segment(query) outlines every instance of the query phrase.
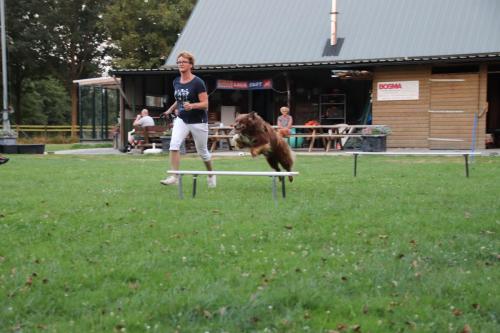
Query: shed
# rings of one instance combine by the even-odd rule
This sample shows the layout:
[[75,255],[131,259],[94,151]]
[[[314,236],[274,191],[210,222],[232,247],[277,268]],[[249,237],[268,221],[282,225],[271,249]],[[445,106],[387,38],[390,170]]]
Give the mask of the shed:
[[[500,94],[495,93],[500,85],[500,2],[493,0],[404,0],[311,0],[307,1],[297,0],[199,0],[163,68],[155,70],[118,70],[113,72],[124,79],[123,86],[140,80],[142,92],[136,98],[144,104],[150,89],[171,97],[171,79],[176,73],[175,59],[180,50],[190,50],[196,57],[195,72],[207,81],[210,94],[210,119],[216,123],[231,113],[255,110],[270,122],[274,122],[281,104],[289,104],[297,124],[314,118],[323,123],[346,122],[352,124],[371,121],[375,124],[389,125],[393,131],[388,141],[388,147],[439,148],[484,148],[486,133],[492,134],[500,145]],[[233,88],[242,86],[234,83],[267,80],[272,82],[269,89],[245,90]]]

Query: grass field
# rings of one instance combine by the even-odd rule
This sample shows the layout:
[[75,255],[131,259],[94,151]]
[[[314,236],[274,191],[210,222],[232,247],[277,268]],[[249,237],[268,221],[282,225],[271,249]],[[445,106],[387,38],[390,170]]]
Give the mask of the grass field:
[[[0,332],[464,332],[500,332],[499,266],[500,242],[500,157],[475,158],[469,178],[464,177],[463,159],[459,157],[360,157],[358,178],[352,177],[352,157],[298,157],[295,170],[301,173],[287,188],[287,198],[275,204],[272,198],[270,178],[219,177],[217,189],[208,189],[205,179],[201,178],[196,200],[190,199],[191,178],[185,178],[185,200],[178,200],[176,188],[159,186],[167,165],[167,156],[124,156],[12,155],[10,162],[0,167]],[[220,170],[269,171],[262,158],[235,157],[215,159],[215,167]],[[182,162],[183,169],[201,169],[200,159],[187,157]]]

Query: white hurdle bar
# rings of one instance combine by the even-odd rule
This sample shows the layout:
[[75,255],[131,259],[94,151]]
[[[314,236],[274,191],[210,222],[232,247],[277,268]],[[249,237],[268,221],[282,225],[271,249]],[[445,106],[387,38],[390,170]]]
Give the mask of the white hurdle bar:
[[353,152],[346,152],[346,154],[351,154],[354,158],[354,177],[358,176],[357,175],[357,161],[358,155],[368,155],[391,156],[463,156],[465,164],[465,175],[468,179],[469,175],[469,156],[479,156],[483,155],[479,152],[470,152],[466,151],[460,152],[456,151],[446,152],[367,152],[355,151]]
[[281,180],[282,186],[282,197],[285,198],[286,197],[285,184],[285,177],[290,176],[296,176],[300,173],[296,172],[262,172],[240,171],[200,171],[178,170],[168,170],[167,172],[168,174],[177,175],[179,180],[178,188],[179,192],[179,198],[183,200],[182,177],[184,175],[193,175],[193,190],[192,195],[193,199],[196,195],[197,185],[197,175],[208,175],[223,176],[227,175],[234,176],[263,176],[272,177],[272,184],[273,197],[276,202],[277,200],[277,187],[276,183],[278,178],[282,179]]

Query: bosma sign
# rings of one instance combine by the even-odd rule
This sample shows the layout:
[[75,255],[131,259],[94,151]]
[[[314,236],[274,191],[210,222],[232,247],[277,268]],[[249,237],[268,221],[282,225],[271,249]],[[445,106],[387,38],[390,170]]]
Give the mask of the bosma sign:
[[272,79],[267,79],[265,80],[244,81],[224,80],[217,80],[217,89],[238,90],[253,90],[272,89]]
[[377,100],[380,101],[411,100],[419,100],[419,81],[392,81],[390,82],[377,82]]

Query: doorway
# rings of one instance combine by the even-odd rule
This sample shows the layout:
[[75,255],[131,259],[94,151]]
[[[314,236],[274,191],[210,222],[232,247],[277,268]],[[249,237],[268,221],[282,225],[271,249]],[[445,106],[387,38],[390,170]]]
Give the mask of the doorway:
[[274,104],[272,96],[273,92],[270,90],[250,90],[249,93],[251,97],[252,103],[252,107],[250,111],[254,111],[258,113],[264,120],[271,124],[275,124],[275,116],[273,111],[274,109]]
[[488,110],[486,121],[486,132],[489,138],[487,138],[487,148],[500,148],[500,71],[493,71],[488,74],[487,92]]

